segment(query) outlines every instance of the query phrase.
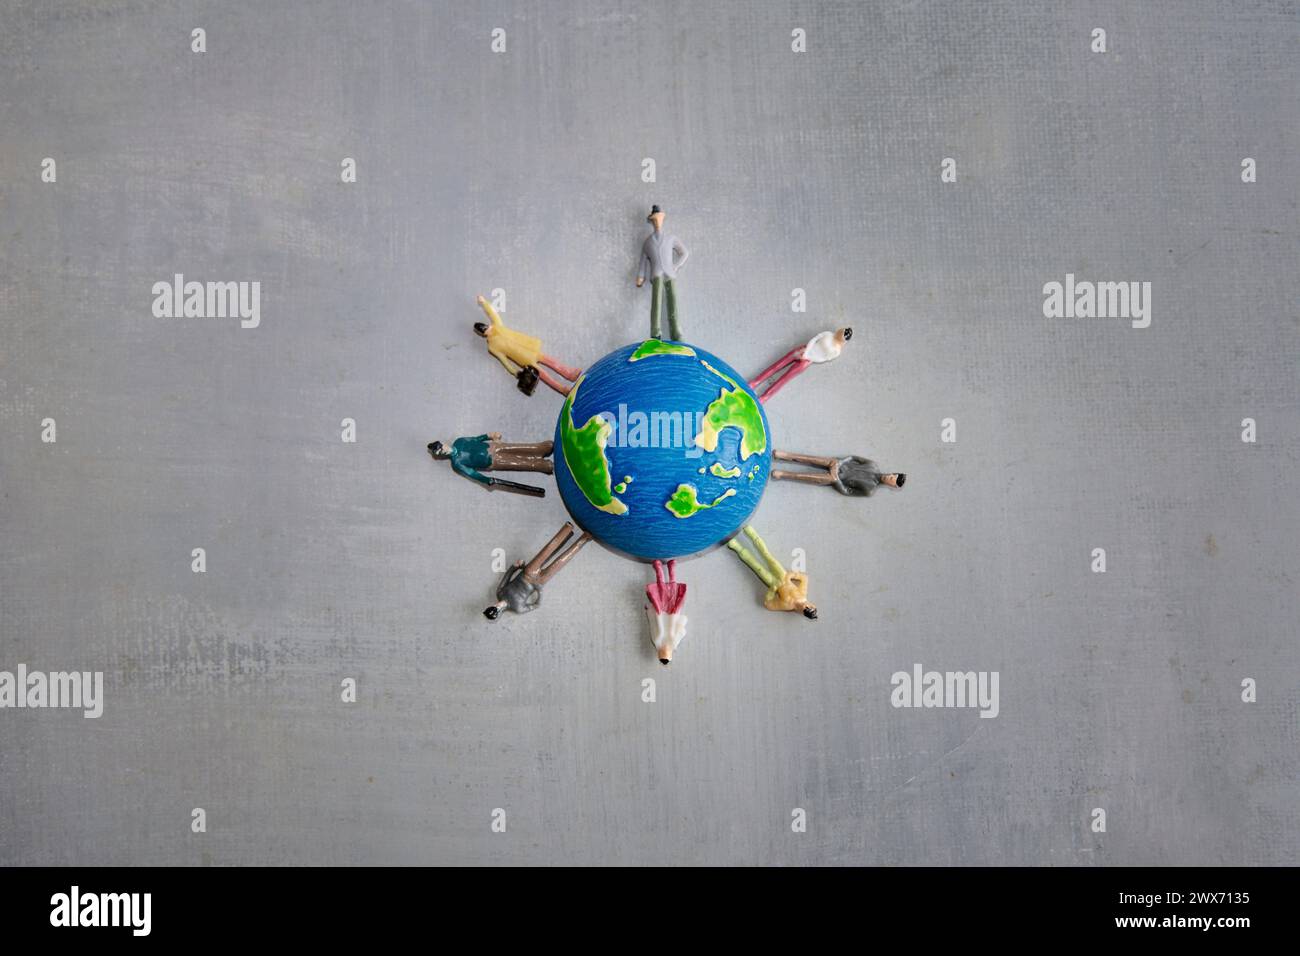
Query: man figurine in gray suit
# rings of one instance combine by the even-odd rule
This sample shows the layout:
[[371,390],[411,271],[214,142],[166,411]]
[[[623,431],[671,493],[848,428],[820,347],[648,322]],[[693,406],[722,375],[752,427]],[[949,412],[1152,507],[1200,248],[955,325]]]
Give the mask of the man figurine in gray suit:
[[635,285],[640,288],[649,277],[652,285],[651,312],[651,338],[661,338],[661,304],[666,297],[666,305],[670,339],[681,340],[677,316],[677,302],[674,284],[677,272],[687,261],[689,251],[680,239],[663,231],[664,214],[658,205],[653,205],[647,220],[653,227],[653,232],[644,241]]
[[881,473],[875,462],[860,456],[852,455],[839,458],[807,455],[774,450],[773,457],[776,461],[796,463],[811,466],[813,470],[786,470],[774,467],[769,476],[774,480],[790,480],[817,485],[830,485],[841,494],[851,496],[871,496],[881,484],[901,489],[906,481],[906,473]]

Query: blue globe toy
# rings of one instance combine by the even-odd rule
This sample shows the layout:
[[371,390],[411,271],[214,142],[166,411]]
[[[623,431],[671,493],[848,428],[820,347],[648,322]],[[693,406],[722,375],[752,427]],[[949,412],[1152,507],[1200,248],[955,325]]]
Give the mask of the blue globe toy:
[[638,560],[686,558],[705,552],[731,538],[752,515],[763,495],[770,472],[772,445],[765,410],[742,376],[713,354],[687,343],[652,339],[611,352],[589,368],[575,383],[560,412],[554,439],[555,477],[561,498],[575,522],[608,548]]

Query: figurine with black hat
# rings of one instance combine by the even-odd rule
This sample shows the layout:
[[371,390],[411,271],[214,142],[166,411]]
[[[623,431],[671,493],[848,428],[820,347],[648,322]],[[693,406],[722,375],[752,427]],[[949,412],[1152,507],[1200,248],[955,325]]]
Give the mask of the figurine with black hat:
[[663,231],[664,213],[658,204],[652,206],[647,219],[654,229],[643,243],[635,285],[640,288],[648,277],[651,282],[651,338],[661,338],[661,318],[666,304],[669,338],[680,342],[681,336],[678,321],[678,307],[675,281],[677,274],[689,257],[689,251],[681,240]]

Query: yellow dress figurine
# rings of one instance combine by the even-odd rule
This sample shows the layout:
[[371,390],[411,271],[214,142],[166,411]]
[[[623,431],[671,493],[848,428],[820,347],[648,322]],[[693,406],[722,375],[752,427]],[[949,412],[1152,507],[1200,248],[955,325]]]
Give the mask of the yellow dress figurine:
[[475,323],[475,332],[487,340],[488,352],[517,380],[520,390],[531,396],[538,378],[564,397],[568,395],[571,385],[558,382],[540,366],[546,365],[572,383],[580,376],[582,371],[563,364],[542,353],[542,343],[540,339],[507,327],[491,304],[481,295],[476,299],[490,323]]

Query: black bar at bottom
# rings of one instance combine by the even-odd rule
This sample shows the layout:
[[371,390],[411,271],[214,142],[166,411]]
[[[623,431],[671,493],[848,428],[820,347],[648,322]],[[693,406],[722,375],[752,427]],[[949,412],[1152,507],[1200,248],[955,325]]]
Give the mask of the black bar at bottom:
[[711,936],[739,939],[785,927],[796,932],[847,932],[864,943],[963,937],[975,942],[1107,937],[1185,941],[1194,936],[1228,944],[1256,930],[1283,930],[1295,877],[1294,869],[1075,868],[1011,869],[944,868],[675,870],[671,873],[628,870],[606,875],[563,870],[524,872],[506,869],[324,868],[124,869],[0,869],[0,913],[6,942],[32,937],[51,942],[74,933],[78,943],[144,941],[216,943],[285,940],[297,944],[396,941],[425,933],[477,927],[485,942],[512,928],[536,934],[536,943],[576,940],[614,925],[613,942],[631,930],[630,941],[671,937],[673,923],[684,919]]

